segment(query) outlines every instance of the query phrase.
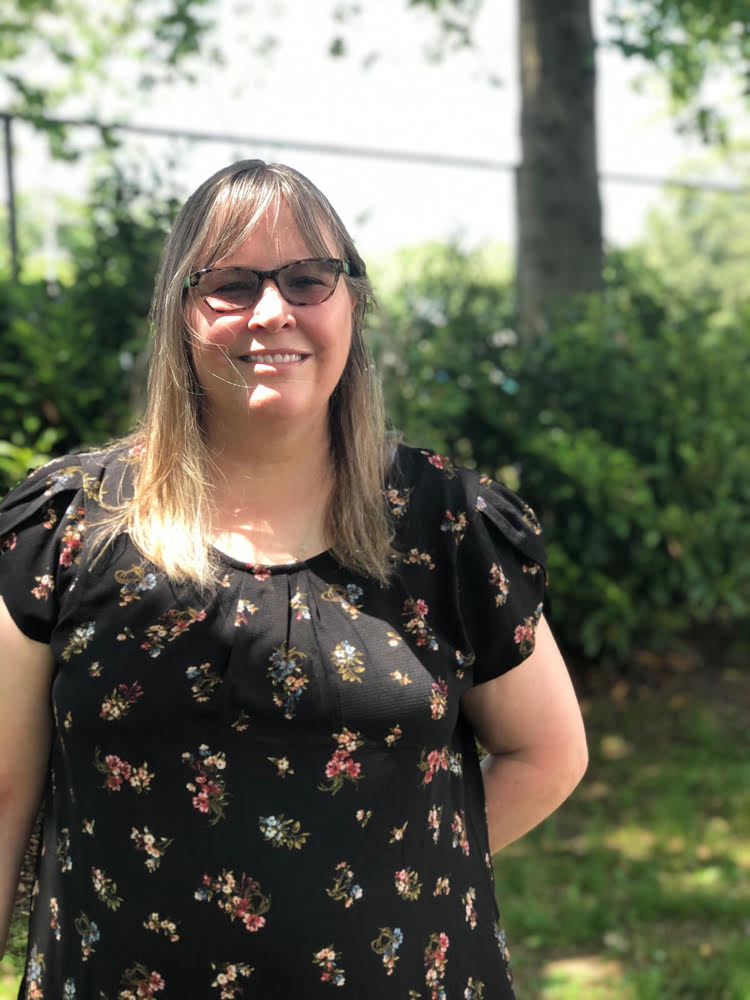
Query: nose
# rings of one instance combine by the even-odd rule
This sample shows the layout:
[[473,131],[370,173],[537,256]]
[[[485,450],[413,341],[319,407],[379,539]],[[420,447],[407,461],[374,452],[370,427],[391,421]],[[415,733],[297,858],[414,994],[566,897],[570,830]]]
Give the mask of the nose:
[[294,320],[288,304],[281,293],[278,287],[272,280],[267,279],[261,288],[259,297],[252,311],[248,321],[248,328],[262,327],[272,331],[282,328]]

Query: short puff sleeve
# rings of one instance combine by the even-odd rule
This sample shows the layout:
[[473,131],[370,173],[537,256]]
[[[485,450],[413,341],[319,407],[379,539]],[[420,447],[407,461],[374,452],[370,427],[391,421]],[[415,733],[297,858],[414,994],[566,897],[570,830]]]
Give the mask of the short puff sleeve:
[[545,552],[540,524],[532,508],[507,487],[484,476],[472,475],[467,482],[467,529],[456,549],[460,615],[472,658],[474,683],[486,682],[505,673],[523,661],[534,650],[535,630],[542,613],[547,580]]
[[37,641],[48,643],[58,618],[61,597],[74,586],[85,527],[83,475],[79,460],[69,456],[51,462],[33,472],[7,495],[0,504],[0,593],[15,623],[24,634]]

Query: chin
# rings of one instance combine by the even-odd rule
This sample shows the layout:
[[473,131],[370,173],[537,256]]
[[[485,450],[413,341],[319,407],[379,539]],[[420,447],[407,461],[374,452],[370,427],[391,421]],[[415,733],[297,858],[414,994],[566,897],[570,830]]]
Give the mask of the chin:
[[297,420],[305,420],[312,426],[321,413],[328,414],[327,400],[325,406],[316,408],[309,401],[297,399],[288,394],[264,385],[259,385],[252,388],[247,397],[247,410],[251,416],[260,416],[278,419]]

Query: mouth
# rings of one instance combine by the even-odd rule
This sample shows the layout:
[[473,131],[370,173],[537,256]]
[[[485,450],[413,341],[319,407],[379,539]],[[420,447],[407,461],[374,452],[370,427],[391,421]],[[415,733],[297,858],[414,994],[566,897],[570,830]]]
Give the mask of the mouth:
[[289,364],[301,362],[308,356],[304,354],[295,352],[254,352],[239,357],[238,360],[251,364],[271,366],[275,367],[282,364]]

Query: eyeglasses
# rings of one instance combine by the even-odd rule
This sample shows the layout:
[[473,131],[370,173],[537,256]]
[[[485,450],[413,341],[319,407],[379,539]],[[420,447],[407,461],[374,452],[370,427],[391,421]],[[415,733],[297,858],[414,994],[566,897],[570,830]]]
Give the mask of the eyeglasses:
[[247,267],[229,267],[207,268],[191,273],[186,280],[185,285],[194,289],[212,311],[221,313],[239,311],[250,308],[257,302],[263,282],[273,280],[282,296],[289,304],[299,306],[320,304],[333,296],[341,272],[350,274],[348,262],[334,258],[310,258],[291,262],[278,268],[265,271]]

